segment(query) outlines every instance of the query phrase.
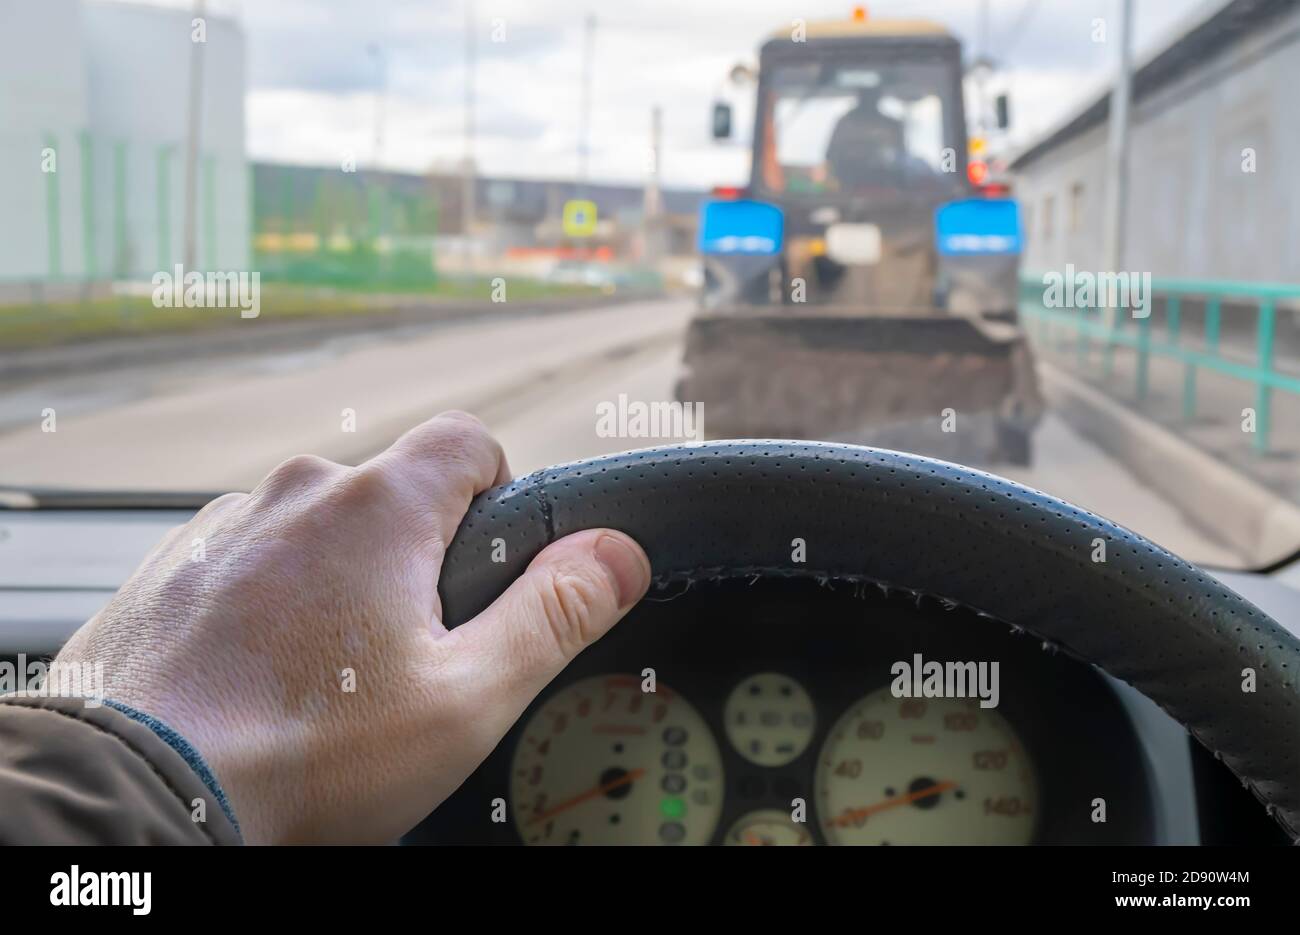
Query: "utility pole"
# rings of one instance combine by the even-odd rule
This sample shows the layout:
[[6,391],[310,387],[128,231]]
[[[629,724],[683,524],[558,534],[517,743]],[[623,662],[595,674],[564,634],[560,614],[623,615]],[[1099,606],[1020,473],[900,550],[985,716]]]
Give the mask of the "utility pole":
[[977,126],[981,136],[986,136],[988,129],[987,117],[988,113],[986,86],[989,72],[992,66],[989,45],[989,21],[990,13],[989,0],[981,0],[979,15],[978,34],[979,56],[976,62],[977,107],[978,111]]
[[372,44],[369,48],[370,55],[376,60],[379,71],[379,82],[376,94],[375,106],[374,145],[372,162],[374,170],[379,170],[382,162],[385,131],[386,101],[388,86],[388,60],[386,52],[377,44]]
[[582,194],[588,177],[589,159],[589,141],[594,41],[596,18],[593,14],[587,14],[584,23],[583,56],[582,63],[580,120],[578,147],[578,164],[577,183],[578,195]]
[[466,43],[465,58],[466,68],[464,105],[465,135],[465,147],[462,177],[462,235],[464,272],[470,272],[475,265],[471,259],[471,233],[475,225],[475,145],[476,71],[477,63],[474,0],[466,0],[465,39]]
[[658,104],[652,108],[651,120],[650,162],[643,202],[643,259],[650,264],[657,261],[661,254],[663,232],[660,161],[662,126],[662,109]]
[[380,240],[384,237],[387,224],[387,210],[388,200],[379,175],[383,156],[385,105],[388,81],[388,63],[386,51],[376,42],[367,47],[368,54],[376,63],[378,70],[378,82],[375,93],[374,128],[374,141],[370,171],[365,179],[368,206],[370,246],[378,252],[381,269],[387,269],[387,253],[380,250]]
[[[183,262],[187,272],[196,268],[197,246],[197,197],[201,124],[203,63],[203,51],[206,45],[207,31],[205,16],[205,0],[194,0],[193,18],[202,21],[199,27],[191,26],[191,43],[185,169]],[[195,40],[194,28],[200,29],[201,42]]]
[[[1123,267],[1126,249],[1125,236],[1128,190],[1129,133],[1132,74],[1132,40],[1134,13],[1134,0],[1118,0],[1121,8],[1121,28],[1118,72],[1110,99],[1104,239],[1104,270],[1118,273]],[[1109,316],[1113,324],[1117,311],[1111,308]]]

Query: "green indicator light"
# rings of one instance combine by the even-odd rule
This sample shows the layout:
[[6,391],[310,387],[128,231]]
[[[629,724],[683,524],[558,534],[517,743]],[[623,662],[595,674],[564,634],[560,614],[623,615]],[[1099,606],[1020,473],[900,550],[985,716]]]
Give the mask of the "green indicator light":
[[661,800],[661,812],[665,818],[674,819],[680,819],[685,815],[686,807],[684,800],[678,797],[666,797]]

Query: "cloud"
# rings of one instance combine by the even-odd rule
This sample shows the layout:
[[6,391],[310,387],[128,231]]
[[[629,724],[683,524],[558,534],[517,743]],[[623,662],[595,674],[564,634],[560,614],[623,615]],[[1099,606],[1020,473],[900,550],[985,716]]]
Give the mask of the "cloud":
[[[798,19],[841,19],[853,4],[839,0],[660,0],[599,5],[585,0],[475,0],[477,161],[484,171],[502,175],[571,177],[577,168],[584,17],[597,15],[590,127],[592,177],[638,183],[645,177],[651,108],[659,104],[665,113],[662,169],[669,184],[699,186],[743,181],[749,155],[743,145],[717,146],[708,139],[708,111],[715,96],[730,94],[724,78],[733,62],[753,59],[761,40]],[[248,146],[254,157],[331,164],[342,145],[371,153],[377,93],[386,86],[384,164],[415,171],[462,156],[466,78],[465,3],[416,0],[281,0],[241,5],[249,59]],[[1093,20],[1105,19],[1110,37],[1117,34],[1117,0],[991,0],[990,52],[1004,66],[995,86],[1011,90],[1017,141],[1048,128],[1102,82],[1117,57],[1114,43],[1093,42]],[[869,4],[873,16],[921,16],[943,22],[964,40],[969,56],[978,48],[978,4],[967,0],[884,0]],[[1163,30],[1200,0],[1163,0],[1158,4],[1139,4],[1138,47]],[[738,112],[738,127],[748,134],[747,115]]]

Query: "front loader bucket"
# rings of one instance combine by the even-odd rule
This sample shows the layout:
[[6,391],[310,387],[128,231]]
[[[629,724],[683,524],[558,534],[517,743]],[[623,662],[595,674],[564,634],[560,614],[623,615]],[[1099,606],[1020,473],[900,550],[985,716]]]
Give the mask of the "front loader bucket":
[[1028,436],[1044,408],[1024,335],[1013,325],[968,317],[929,315],[793,315],[781,313],[705,315],[693,320],[687,338],[678,398],[703,404],[703,424],[708,437],[768,437],[840,440],[899,448],[962,460],[1027,460]]

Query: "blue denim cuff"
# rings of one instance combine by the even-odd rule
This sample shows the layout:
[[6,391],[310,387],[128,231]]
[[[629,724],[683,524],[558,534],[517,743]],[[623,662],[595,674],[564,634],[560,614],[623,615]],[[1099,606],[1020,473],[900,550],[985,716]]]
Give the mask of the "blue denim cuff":
[[196,774],[211,793],[237,832],[240,832],[239,825],[228,799],[212,771],[200,753],[181,735],[168,725],[156,718],[121,703],[105,698],[103,703],[132,719],[150,728],[161,739],[179,754]]

